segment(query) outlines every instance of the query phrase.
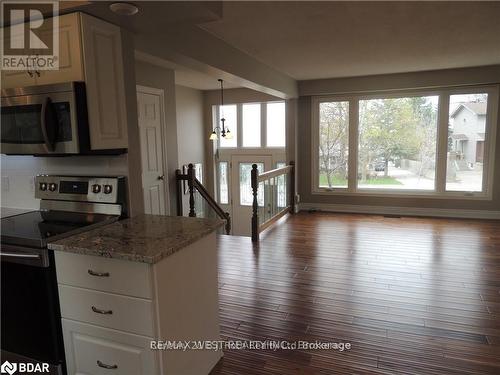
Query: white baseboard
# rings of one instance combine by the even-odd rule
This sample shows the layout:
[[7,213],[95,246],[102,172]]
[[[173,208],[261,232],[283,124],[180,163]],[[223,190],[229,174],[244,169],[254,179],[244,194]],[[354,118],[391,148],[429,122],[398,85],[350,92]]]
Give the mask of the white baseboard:
[[374,214],[383,215],[414,216],[442,217],[455,218],[486,219],[495,220],[500,220],[500,211],[478,210],[456,209],[427,208],[415,207],[401,207],[379,206],[358,205],[336,204],[306,203],[299,203],[299,211],[304,211],[313,210],[329,212],[354,213]]

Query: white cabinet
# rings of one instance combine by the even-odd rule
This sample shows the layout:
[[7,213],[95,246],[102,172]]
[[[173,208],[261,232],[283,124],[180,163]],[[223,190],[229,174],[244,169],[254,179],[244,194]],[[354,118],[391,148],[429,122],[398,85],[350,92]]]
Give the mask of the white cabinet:
[[[81,36],[81,25],[79,12],[65,15],[59,17],[59,29],[56,31],[59,35],[59,70],[41,70],[34,68],[18,71],[11,71],[2,69],[2,88],[12,88],[59,83],[63,82],[78,81],[84,81],[82,47]],[[53,29],[47,29],[47,26],[42,25],[40,33],[50,33]],[[24,30],[15,26],[9,28],[11,32],[18,33]],[[14,34],[14,38],[25,36],[21,34],[18,35]],[[4,33],[4,39],[9,33]]]
[[147,336],[150,337],[154,334],[153,323],[153,305],[151,300],[136,298],[86,289],[73,287],[60,284],[59,289],[61,317],[86,322],[104,327],[116,329],[123,331]]
[[[86,85],[88,114],[91,146],[91,150],[116,149],[123,149],[128,147],[128,136],[122,49],[121,31],[119,27],[83,13],[73,13],[59,16],[59,70],[42,70],[33,68],[22,71],[11,71],[2,69],[1,73],[2,83],[2,88],[14,88],[38,85],[54,84],[73,81],[85,81]],[[52,32],[42,26],[40,32]]]
[[[38,70],[36,77],[36,84],[39,85],[51,84],[74,81],[84,81],[85,77],[83,71],[83,66],[82,45],[80,32],[81,28],[80,17],[78,13],[64,15],[59,17],[59,70]],[[45,31],[42,26],[42,33]],[[50,29],[45,32],[51,32]]]
[[109,374],[132,375],[147,375],[158,374],[156,353],[149,348],[151,338],[138,335],[124,333],[119,331],[103,328],[88,324],[70,320],[62,319],[63,333],[68,374],[89,375],[105,375]]
[[87,103],[89,111],[89,120],[92,149],[105,149],[126,148],[128,144],[126,111],[125,104],[125,94],[121,34],[119,27],[87,15],[82,15],[83,45],[83,51],[85,58],[84,66],[87,90]]
[[57,252],[57,277],[58,283],[66,285],[90,289],[148,299],[152,299],[153,292],[152,291],[150,266],[144,263],[77,254]]
[[[216,237],[213,233],[153,264],[140,263],[129,261],[55,251],[56,265],[65,349],[68,371],[68,375],[133,374],[161,375],[208,374],[222,356],[222,350],[151,350],[151,340],[170,340],[174,341],[194,340],[209,341],[220,340],[218,301],[218,287]],[[132,285],[136,282],[139,287]],[[93,273],[101,276],[89,275]]]
[[[34,72],[30,69],[20,70],[9,70],[1,69],[1,82],[2,88],[22,87],[36,85],[36,76]],[[4,45],[8,45],[6,39],[12,33],[12,40],[20,39],[24,39],[24,27],[21,28],[13,26],[15,27],[9,27],[10,34],[4,31],[3,36],[4,40],[3,41]],[[26,48],[18,50],[20,55],[25,55]]]

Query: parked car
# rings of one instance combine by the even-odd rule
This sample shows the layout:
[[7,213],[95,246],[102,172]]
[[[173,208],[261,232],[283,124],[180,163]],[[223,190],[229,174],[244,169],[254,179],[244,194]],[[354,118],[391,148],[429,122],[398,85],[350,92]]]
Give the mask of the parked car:
[[386,165],[385,161],[381,160],[375,160],[373,164],[373,169],[377,172],[381,172],[385,171]]

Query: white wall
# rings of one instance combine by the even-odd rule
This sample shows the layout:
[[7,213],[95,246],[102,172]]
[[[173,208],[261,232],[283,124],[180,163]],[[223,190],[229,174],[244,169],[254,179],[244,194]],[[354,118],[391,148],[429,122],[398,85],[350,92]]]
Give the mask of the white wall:
[[1,155],[0,159],[1,163],[1,176],[2,180],[1,189],[1,207],[39,209],[39,200],[34,198],[34,177],[38,174],[77,175],[95,175],[118,176],[128,176],[128,171],[127,154],[116,156],[78,156],[56,157],[43,157],[23,156]]

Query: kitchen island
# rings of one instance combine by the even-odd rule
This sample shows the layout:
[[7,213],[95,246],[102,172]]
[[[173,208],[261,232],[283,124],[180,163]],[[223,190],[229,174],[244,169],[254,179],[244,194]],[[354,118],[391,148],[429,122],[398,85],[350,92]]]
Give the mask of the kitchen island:
[[[220,340],[218,312],[218,286],[217,271],[216,230],[225,224],[222,220],[146,215],[119,221],[108,225],[48,244],[49,249],[55,250],[56,267],[68,374],[85,373],[96,374],[105,369],[114,369],[121,374],[173,374],[177,375],[208,374],[223,354],[221,350],[204,350],[184,349],[177,343],[187,341],[199,342]],[[176,348],[167,348],[170,341]]]

